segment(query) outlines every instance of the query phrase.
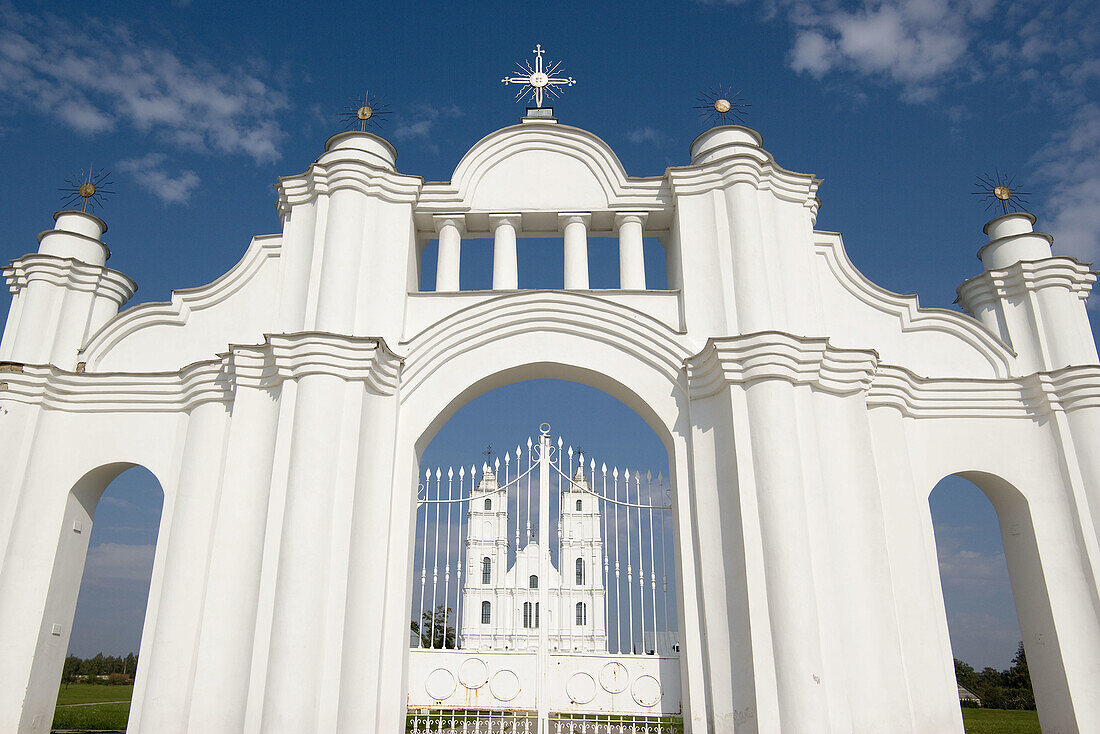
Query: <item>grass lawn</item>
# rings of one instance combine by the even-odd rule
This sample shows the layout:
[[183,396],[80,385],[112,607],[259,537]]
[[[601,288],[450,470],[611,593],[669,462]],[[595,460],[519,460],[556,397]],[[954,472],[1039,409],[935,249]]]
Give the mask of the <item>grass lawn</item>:
[[1042,734],[1036,711],[1002,710],[978,708],[963,708],[962,712],[965,730],[966,734]]
[[61,687],[52,728],[56,730],[124,730],[126,727],[133,687],[89,684],[72,684]]

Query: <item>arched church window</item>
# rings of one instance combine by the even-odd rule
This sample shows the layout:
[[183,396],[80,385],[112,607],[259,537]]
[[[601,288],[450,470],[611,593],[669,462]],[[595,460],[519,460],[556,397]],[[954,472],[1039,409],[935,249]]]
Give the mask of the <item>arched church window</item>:
[[490,557],[484,557],[482,563],[482,583],[486,585],[491,584],[491,572],[492,562]]
[[531,575],[529,578],[529,589],[538,589],[538,579],[537,575]]
[[490,624],[491,620],[491,603],[488,601],[483,601],[481,607],[481,624]]
[[578,499],[576,502],[576,511],[580,512],[581,510],[582,512],[582,500]]
[[583,559],[577,557],[576,564],[576,585],[582,585],[585,583],[584,576],[584,564]]
[[490,498],[486,498],[484,501],[484,510],[489,511],[492,509],[492,502]]
[[576,605],[576,625],[586,625],[586,605],[582,602],[578,602]]
[[532,604],[526,601],[523,605],[523,628],[529,628],[532,626]]

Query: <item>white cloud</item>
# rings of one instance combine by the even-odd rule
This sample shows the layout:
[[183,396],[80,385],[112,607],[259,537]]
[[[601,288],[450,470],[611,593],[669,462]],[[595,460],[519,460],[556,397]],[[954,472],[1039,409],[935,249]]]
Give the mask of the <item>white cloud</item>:
[[446,105],[440,106],[422,105],[413,108],[409,113],[395,115],[397,124],[392,134],[392,138],[397,141],[404,141],[418,139],[422,141],[424,146],[433,152],[438,153],[440,148],[431,141],[436,124],[439,120],[452,119],[463,116],[463,110],[456,105]]
[[117,164],[120,171],[131,174],[141,187],[153,193],[165,203],[186,203],[200,183],[200,179],[193,171],[183,170],[176,173],[169,173],[164,167],[166,155],[158,153],[150,153],[142,157],[122,160]]
[[1090,262],[1100,260],[1100,147],[1100,104],[1088,103],[1078,108],[1068,127],[1037,153],[1034,160],[1040,179],[1050,183],[1053,188],[1047,208],[1054,215],[1048,227],[1056,239],[1056,251]]
[[10,106],[25,106],[59,119],[81,134],[95,134],[122,127],[152,133],[182,148],[244,154],[260,162],[279,158],[279,144],[285,136],[272,114],[289,106],[285,94],[244,68],[224,68],[153,45],[138,43],[125,26],[107,26],[94,21],[77,22],[54,16],[39,17],[0,7],[0,97]]
[[1100,2],[1081,0],[1051,3],[1040,0],[1019,0],[1011,4],[994,0],[760,0],[757,4],[763,21],[786,23],[793,33],[788,65],[795,71],[821,79],[856,80],[843,87],[857,97],[870,80],[895,91],[904,102],[915,104],[941,103],[942,113],[957,125],[974,115],[963,101],[978,82],[994,85],[1035,109],[1056,131],[1031,160],[1032,170],[1018,172],[1031,185],[1033,207],[1042,217],[1041,227],[1056,236],[1056,252],[1092,262],[1100,260],[1100,108]]
[[86,582],[93,583],[103,581],[141,581],[148,582],[151,572],[155,550],[155,545],[130,545],[115,543],[104,543],[89,548],[85,567],[84,578]]
[[638,144],[647,143],[659,144],[664,141],[664,136],[658,131],[651,127],[641,127],[628,132],[627,136],[630,142]]

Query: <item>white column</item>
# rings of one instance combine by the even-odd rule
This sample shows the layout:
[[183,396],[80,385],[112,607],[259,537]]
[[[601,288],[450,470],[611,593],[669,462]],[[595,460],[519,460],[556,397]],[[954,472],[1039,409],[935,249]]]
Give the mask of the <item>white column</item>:
[[[152,625],[146,624],[146,633],[153,635],[150,643],[142,642],[138,678],[138,689],[144,683],[143,705],[130,716],[130,730],[146,732],[182,733],[188,731],[188,712],[194,676],[207,574],[205,556],[209,549],[221,486],[221,471],[225,448],[225,433],[229,423],[226,406],[218,402],[208,402],[194,408],[188,418],[176,487],[165,486],[165,493],[174,492],[156,619]],[[204,562],[196,564],[196,556],[203,553]]]
[[615,225],[619,235],[620,289],[645,290],[646,285],[643,250],[643,227],[646,216],[645,212],[622,212],[615,215]]
[[298,379],[282,528],[278,560],[261,730],[271,734],[294,734],[317,730],[322,695],[326,634],[326,607],[331,583],[337,582],[330,577],[333,517],[345,411],[359,408],[343,379],[329,374],[307,374]]
[[465,228],[464,215],[435,215],[433,219],[438,238],[437,270],[435,292],[452,292],[460,290],[460,259],[461,235]]
[[254,635],[244,632],[255,627],[260,590],[257,580],[261,576],[280,403],[278,389],[267,388],[264,369],[270,365],[261,347],[236,347],[231,354],[235,390],[222,485],[210,563],[188,730],[219,734],[235,734],[243,731],[254,650]]
[[521,218],[519,214],[501,214],[490,216],[490,225],[494,233],[494,257],[492,290],[511,290],[518,289],[518,266],[516,236],[520,224]]
[[591,215],[582,213],[565,213],[558,215],[559,227],[564,231],[564,288],[569,289],[589,289],[587,228],[591,220]]

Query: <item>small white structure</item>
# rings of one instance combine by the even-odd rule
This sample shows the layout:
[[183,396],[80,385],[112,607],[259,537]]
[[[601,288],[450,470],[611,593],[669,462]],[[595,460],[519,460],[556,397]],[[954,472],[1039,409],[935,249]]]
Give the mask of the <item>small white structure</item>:
[[[549,558],[539,559],[540,548],[531,528],[525,524],[523,544],[516,553],[511,566],[507,565],[509,538],[508,502],[502,499],[496,474],[486,466],[470,503],[466,544],[467,574],[464,582],[459,647],[469,649],[505,650],[535,648],[541,623],[552,625],[548,633],[550,650],[597,652],[607,652],[607,631],[604,625],[606,593],[602,578],[603,541],[598,502],[591,495],[571,485],[561,498],[558,522],[560,566],[569,570],[563,574]],[[549,601],[556,613],[543,618],[539,596],[540,586],[547,586]],[[573,481],[585,488],[589,485],[579,467]],[[548,577],[540,578],[542,566],[548,569]]]
[[[409,633],[419,453],[453,412],[476,395],[517,380],[555,376],[595,386],[622,400],[648,422],[668,449],[676,559],[677,671],[686,730],[697,734],[962,732],[962,726],[927,496],[941,477],[961,474],[987,492],[998,514],[1043,731],[1081,734],[1100,731],[1100,450],[1100,368],[1084,302],[1096,277],[1085,264],[1055,254],[1028,214],[1000,216],[987,225],[980,272],[958,287],[962,312],[919,308],[915,297],[890,293],[865,279],[847,258],[839,234],[815,230],[818,179],[781,168],[752,129],[725,125],[698,136],[685,163],[648,179],[629,176],[607,144],[591,133],[541,118],[493,132],[466,153],[447,182],[398,173],[394,147],[371,133],[335,135],[307,171],[278,181],[280,232],[254,238],[239,264],[213,283],[118,313],[136,285],[108,267],[103,222],[80,212],[61,212],[36,248],[3,270],[13,296],[0,352],[0,729],[27,734],[49,729],[96,502],[114,475],[139,463],[159,478],[165,498],[130,720],[130,734],[390,734],[403,730],[410,683]],[[471,699],[488,685],[496,700],[556,712],[599,699],[645,708],[661,697],[655,674],[604,681],[605,667],[575,671],[573,689],[557,690],[522,665],[493,671],[487,658],[431,677],[432,700]],[[517,239],[563,237],[564,290],[520,290]],[[464,236],[494,238],[492,291],[463,291],[459,276]],[[618,238],[620,288],[592,290],[587,267],[589,236]],[[668,289],[653,290],[641,256],[649,237],[663,248]],[[436,290],[419,292],[420,260],[429,241],[439,241]]]

